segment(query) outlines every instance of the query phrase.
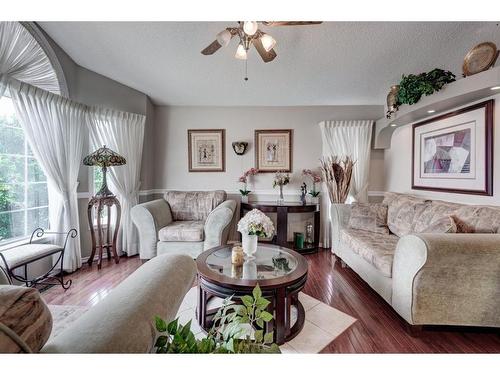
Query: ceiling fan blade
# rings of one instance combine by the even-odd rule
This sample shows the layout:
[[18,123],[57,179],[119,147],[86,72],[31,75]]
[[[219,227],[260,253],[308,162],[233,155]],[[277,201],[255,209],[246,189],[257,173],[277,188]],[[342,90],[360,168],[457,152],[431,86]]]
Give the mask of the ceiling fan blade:
[[213,41],[213,42],[200,52],[204,55],[211,55],[213,54],[222,47],[220,43],[216,40]]
[[275,59],[277,55],[275,51],[272,48],[270,51],[266,51],[259,37],[258,39],[253,39],[252,43],[264,62],[266,63],[271,61]]
[[262,23],[266,26],[274,27],[275,26],[303,26],[321,24],[324,22],[322,21],[263,21]]

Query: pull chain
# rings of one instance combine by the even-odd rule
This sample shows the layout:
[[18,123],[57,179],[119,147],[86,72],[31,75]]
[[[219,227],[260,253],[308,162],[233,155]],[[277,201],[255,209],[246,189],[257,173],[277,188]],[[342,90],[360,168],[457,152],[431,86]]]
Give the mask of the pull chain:
[[245,74],[244,81],[248,81],[248,61],[246,58],[245,63]]

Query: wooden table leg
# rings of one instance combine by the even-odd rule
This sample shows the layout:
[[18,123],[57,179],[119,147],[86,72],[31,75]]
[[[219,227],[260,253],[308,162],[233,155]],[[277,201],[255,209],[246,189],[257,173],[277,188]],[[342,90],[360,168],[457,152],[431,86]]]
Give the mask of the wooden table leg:
[[115,198],[115,203],[117,210],[117,215],[112,245],[112,251],[115,262],[117,265],[119,262],[119,257],[117,253],[116,246],[119,229],[120,224],[121,212],[121,206],[118,200],[116,199]]
[[287,228],[288,214],[288,208],[284,206],[278,206],[277,209],[277,243],[279,246],[288,247],[287,242],[287,234],[288,226]]
[[94,201],[90,200],[88,207],[87,214],[88,212],[88,222],[91,235],[92,247],[91,255],[90,256],[87,262],[89,266],[91,266],[96,252],[96,243],[95,232],[92,218],[92,214],[94,206]]
[[207,297],[206,292],[202,289],[201,284],[199,279],[198,281],[198,294],[197,315],[198,323],[205,331],[206,329],[206,311]]
[[101,218],[102,204],[99,200],[99,202],[97,210],[97,220],[98,240],[98,246],[99,250],[98,255],[98,260],[97,265],[99,270],[101,268],[102,260],[103,246],[102,237],[101,222]]
[[111,216],[111,208],[108,204],[107,206],[107,218],[106,237],[106,249],[108,261],[112,260],[111,259],[111,248],[110,250],[111,244],[110,230]]
[[319,250],[320,230],[320,212],[318,211],[317,210],[314,214],[314,236],[313,240],[314,242],[314,246]]
[[286,293],[285,288],[278,288],[276,292],[275,320],[275,340],[276,344],[281,345],[285,342],[286,332],[286,314],[287,308]]

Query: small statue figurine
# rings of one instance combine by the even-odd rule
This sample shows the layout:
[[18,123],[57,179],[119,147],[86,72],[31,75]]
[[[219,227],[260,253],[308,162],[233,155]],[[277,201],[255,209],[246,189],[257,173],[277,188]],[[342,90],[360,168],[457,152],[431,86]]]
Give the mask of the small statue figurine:
[[307,186],[305,182],[304,182],[301,187],[301,195],[300,200],[301,198],[301,202],[304,206],[306,204]]

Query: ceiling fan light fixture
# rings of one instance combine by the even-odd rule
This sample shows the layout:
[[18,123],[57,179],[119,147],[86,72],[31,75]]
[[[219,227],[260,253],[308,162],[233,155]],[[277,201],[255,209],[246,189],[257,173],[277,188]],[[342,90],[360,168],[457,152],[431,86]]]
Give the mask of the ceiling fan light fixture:
[[227,29],[222,31],[217,34],[216,39],[221,46],[226,47],[229,43],[231,39],[231,33]]
[[258,28],[258,23],[255,21],[245,21],[243,24],[243,30],[248,36],[252,36],[257,32]]
[[262,45],[266,51],[267,52],[268,52],[272,49],[273,49],[276,44],[276,41],[271,35],[267,34],[263,34],[260,39],[261,39]]
[[247,59],[247,51],[243,45],[239,43],[235,56],[236,59],[245,60]]

